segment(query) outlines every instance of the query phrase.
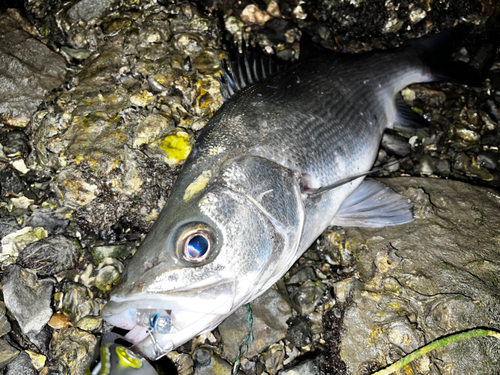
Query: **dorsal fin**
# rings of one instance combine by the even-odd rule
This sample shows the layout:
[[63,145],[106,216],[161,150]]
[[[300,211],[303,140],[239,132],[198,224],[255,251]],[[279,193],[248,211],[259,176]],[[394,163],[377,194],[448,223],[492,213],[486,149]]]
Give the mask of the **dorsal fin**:
[[221,61],[221,76],[217,78],[220,84],[220,89],[225,102],[236,93],[244,88],[257,82],[271,77],[284,69],[284,64],[278,63],[275,57],[255,48],[251,49],[243,47],[241,53],[239,48],[235,48],[229,53],[228,60]]

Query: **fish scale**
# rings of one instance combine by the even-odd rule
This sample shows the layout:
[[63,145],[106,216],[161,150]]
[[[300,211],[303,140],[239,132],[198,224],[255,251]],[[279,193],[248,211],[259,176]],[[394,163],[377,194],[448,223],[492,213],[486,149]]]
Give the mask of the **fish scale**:
[[[422,63],[417,52],[409,47],[395,51],[343,56],[325,55],[299,63],[263,81],[247,67],[231,61],[232,77],[223,70],[225,103],[201,131],[164,209],[124,273],[102,313],[110,324],[131,330],[127,337],[138,345],[134,349],[154,360],[200,333],[213,329],[237,308],[261,294],[279,279],[328,226],[334,224],[375,227],[407,223],[413,220],[410,202],[378,182],[362,180],[375,161],[382,134],[396,120],[395,95],[408,84],[431,80],[429,69]],[[151,331],[135,322],[136,315],[159,314],[158,310],[171,320],[173,329],[168,333]],[[197,246],[191,239],[203,237],[207,247],[198,252],[201,258],[195,259],[183,253],[188,246]],[[247,75],[248,82],[241,81]]]

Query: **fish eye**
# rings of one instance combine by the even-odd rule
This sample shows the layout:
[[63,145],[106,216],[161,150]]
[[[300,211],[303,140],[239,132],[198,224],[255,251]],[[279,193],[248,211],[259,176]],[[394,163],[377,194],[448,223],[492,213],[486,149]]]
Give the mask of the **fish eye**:
[[181,255],[184,260],[194,263],[199,263],[205,261],[209,256],[211,251],[215,244],[215,235],[212,229],[206,228],[196,228],[194,229],[183,233],[181,237],[182,244]]

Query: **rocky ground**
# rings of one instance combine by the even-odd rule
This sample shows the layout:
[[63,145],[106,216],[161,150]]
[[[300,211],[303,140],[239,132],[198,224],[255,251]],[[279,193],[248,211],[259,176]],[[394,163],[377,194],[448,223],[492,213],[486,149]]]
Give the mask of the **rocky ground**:
[[[403,92],[404,100],[431,123],[426,130],[415,133],[387,132],[379,152],[379,163],[399,161],[378,175],[399,177],[383,181],[415,202],[416,221],[408,225],[380,230],[333,228],[325,232],[279,283],[252,304],[254,340],[240,366],[244,374],[369,374],[438,337],[479,326],[498,329],[499,294],[500,186],[500,54],[493,38],[500,7],[489,0],[399,1],[259,1],[205,0],[197,2],[89,0],[71,1],[30,0],[10,3],[0,11],[0,250],[2,298],[0,305],[0,367],[4,374],[82,374],[98,345],[102,334],[112,329],[98,317],[110,291],[165,203],[178,172],[193,145],[196,133],[222,104],[217,78],[221,59],[225,57],[223,41],[246,41],[288,62],[299,57],[301,36],[308,33],[317,44],[346,54],[396,47],[408,40],[430,34],[458,24],[469,25],[471,34],[455,52],[455,58],[468,64],[484,77],[480,88],[452,83],[413,85]],[[244,306],[214,331],[177,349],[156,365],[167,374],[230,374],[233,360],[248,332],[248,312]],[[491,339],[479,338],[433,352],[405,369],[406,374],[496,374],[500,357],[499,345]]]

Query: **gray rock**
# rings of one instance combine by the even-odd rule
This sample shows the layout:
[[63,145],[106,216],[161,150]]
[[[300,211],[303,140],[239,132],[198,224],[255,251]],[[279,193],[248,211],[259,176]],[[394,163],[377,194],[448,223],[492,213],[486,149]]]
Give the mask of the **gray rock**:
[[303,317],[298,317],[290,320],[290,327],[285,338],[289,341],[295,346],[299,348],[303,347],[307,345],[311,344],[313,334],[311,328],[311,322],[307,318]]
[[[347,309],[343,321],[343,339],[341,345],[341,356],[351,374],[359,374],[363,366],[375,365],[382,367],[425,344],[452,333],[479,327],[487,327],[499,330],[500,295],[498,288],[500,281],[500,251],[498,244],[500,237],[500,200],[494,191],[454,181],[429,179],[403,178],[381,180],[415,202],[416,220],[410,224],[379,229],[346,228],[346,236],[356,254],[356,267],[359,273],[359,282],[353,284],[352,303]],[[429,353],[432,363],[448,374],[497,374],[500,362],[500,348],[487,338],[476,338]],[[414,372],[425,372],[429,369],[428,358],[411,364]]]
[[411,147],[407,139],[397,134],[385,133],[383,136],[381,143],[382,147],[390,154],[396,155],[402,157],[408,155],[411,151]]
[[[254,341],[249,347],[247,355],[248,359],[261,352],[270,345],[277,342],[285,337],[288,328],[286,322],[291,316],[291,309],[288,303],[278,291],[273,287],[255,300],[251,304],[253,319],[253,327]],[[248,333],[249,326],[248,321],[248,312],[246,306],[243,306],[238,309],[219,326],[219,331],[222,338],[224,355],[228,358],[235,358]]]
[[292,367],[286,370],[281,371],[277,374],[282,375],[319,375],[323,373],[321,370],[321,363],[326,359],[321,356],[316,358],[307,360],[298,364],[298,365]]
[[214,353],[212,349],[201,347],[196,350],[193,355],[194,361],[194,375],[231,375],[232,371],[232,366],[228,362],[224,361],[221,357]]
[[24,132],[19,130],[16,130],[4,133],[0,137],[0,144],[2,144],[4,153],[8,156],[14,154],[18,153],[21,155],[25,155],[29,150],[28,142],[28,138]]
[[40,332],[36,333],[30,333],[28,336],[31,342],[38,348],[41,353],[45,355],[49,355],[49,348],[50,342],[52,338],[52,330],[47,324]]
[[476,159],[477,164],[486,168],[492,170],[496,169],[500,158],[499,157],[497,153],[489,152],[481,152],[483,153],[479,153]]
[[46,276],[55,274],[65,270],[72,269],[76,267],[80,253],[79,249],[73,241],[61,235],[49,237],[33,243],[25,247],[18,257],[17,262],[23,267],[33,269],[40,276]]
[[6,14],[0,14],[0,98],[0,117],[3,122],[15,126],[25,127],[47,92],[58,86],[63,82],[66,65],[64,58],[51,50],[44,44],[25,31],[18,22]]
[[[62,331],[56,331],[50,345],[53,352],[53,357],[56,358],[59,363],[64,363],[71,370],[71,374],[83,374],[85,369],[90,363],[97,349],[98,340],[95,336],[89,333],[73,327],[67,329]],[[64,370],[64,366],[60,366],[59,371]]]
[[30,356],[25,352],[21,352],[12,362],[8,364],[6,370],[5,375],[36,375],[39,373],[32,364]]
[[175,364],[178,374],[179,375],[193,375],[193,368],[194,364],[193,360],[189,354],[181,353],[175,351],[167,353],[167,357]]
[[37,210],[27,223],[27,225],[34,227],[42,227],[48,231],[49,235],[59,234],[63,233],[68,226],[70,221],[67,219],[61,218],[56,211],[51,211],[45,212],[41,210]]
[[11,169],[6,169],[0,172],[0,183],[1,191],[3,195],[10,193],[18,194],[24,189],[24,185],[19,177],[18,173]]
[[62,301],[62,310],[69,318],[74,325],[82,318],[86,316],[95,316],[99,315],[99,306],[97,302],[92,299],[86,286],[73,282],[67,282]]
[[6,307],[4,302],[0,300],[0,337],[1,337],[10,332],[11,328],[10,322],[8,320],[5,314],[6,314]]
[[303,315],[309,314],[313,312],[317,304],[321,298],[324,294],[327,288],[321,281],[317,280],[318,281],[308,281],[306,282],[295,290],[290,297],[294,308],[298,311]]
[[2,339],[0,339],[0,370],[4,368],[11,362],[19,355],[19,351],[11,346],[8,342]]
[[283,362],[285,354],[285,349],[284,345],[281,341],[280,343],[273,344],[263,353],[262,353],[261,357],[264,362],[266,369],[269,374],[275,374],[283,368]]
[[100,17],[105,14],[112,4],[112,0],[81,0],[71,7],[68,12],[69,16],[76,21],[80,21],[81,20],[87,22]]
[[298,271],[293,275],[290,278],[287,282],[287,284],[296,284],[305,282],[311,280],[316,280],[316,275],[313,268],[308,266],[303,268]]
[[6,268],[2,281],[5,303],[8,309],[14,316],[18,322],[22,330],[26,335],[37,334],[48,322],[52,314],[51,303],[54,284],[52,280],[38,280],[36,274],[32,271],[23,268],[17,265],[11,265]]
[[0,238],[2,238],[9,234],[21,229],[14,216],[3,216],[1,217],[0,218]]

